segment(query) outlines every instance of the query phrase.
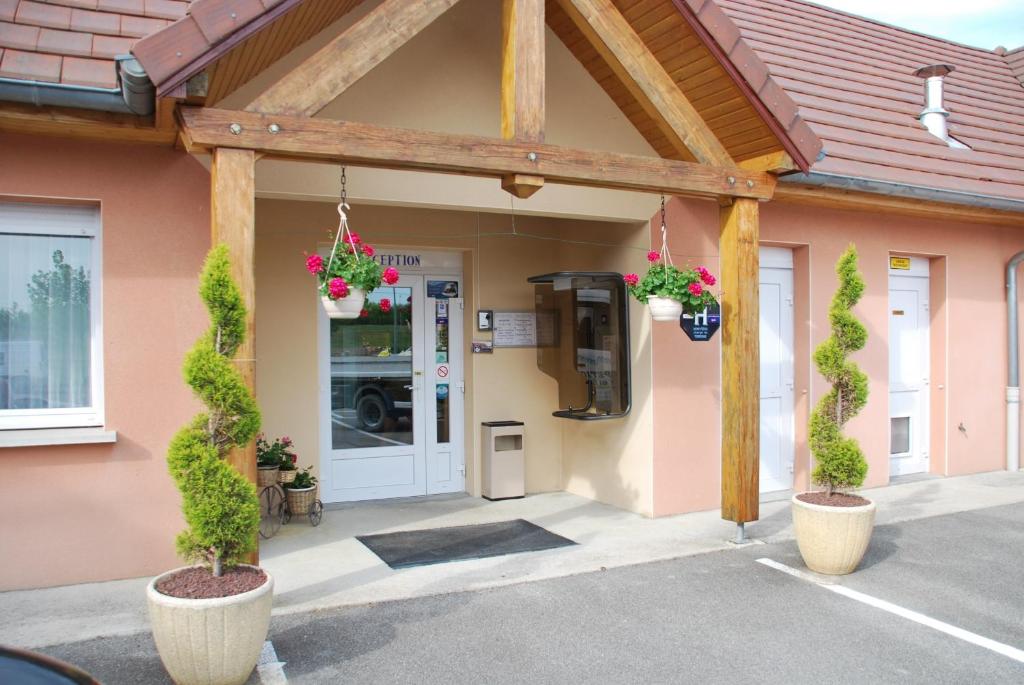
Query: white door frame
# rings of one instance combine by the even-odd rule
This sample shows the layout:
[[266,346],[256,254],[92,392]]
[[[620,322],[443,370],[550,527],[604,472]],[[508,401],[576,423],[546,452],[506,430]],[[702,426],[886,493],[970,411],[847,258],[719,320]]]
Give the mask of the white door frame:
[[[930,262],[925,258],[911,257],[909,269],[889,269],[889,290],[888,294],[889,314],[889,419],[890,451],[894,447],[892,443],[893,419],[909,418],[909,442],[907,450],[896,453],[890,452],[890,475],[895,476],[928,472],[930,463],[930,318],[929,308]],[[895,338],[893,324],[898,310],[901,316],[906,316],[902,305],[898,308],[894,302],[894,293],[912,293],[917,304],[915,314],[918,325],[912,340],[913,350],[904,351],[922,363],[914,379],[894,379],[902,358],[893,348]]]
[[[330,335],[330,321],[319,302],[317,293],[318,325],[318,371],[320,442],[320,498],[325,502],[355,501],[420,495],[425,494],[425,413],[423,409],[424,363],[423,336],[412,335],[412,398],[413,407],[412,444],[383,447],[355,448],[334,450],[332,442],[332,433]],[[333,480],[334,461],[342,459],[392,459],[410,457],[413,468],[412,478],[402,485],[370,486],[344,493],[338,491]],[[412,331],[422,330],[424,326],[423,303],[423,278],[416,274],[402,274],[395,287],[412,288]]]
[[[789,248],[761,247],[759,283],[777,285],[780,291],[779,316],[780,329],[774,341],[780,347],[779,372],[774,380],[767,374],[761,374],[760,397],[762,405],[766,400],[778,401],[781,412],[785,412],[775,426],[766,425],[767,412],[761,411],[761,452],[759,486],[760,493],[792,489],[795,451],[794,356],[794,309],[793,250]],[[777,454],[766,454],[765,447],[772,447],[764,437],[766,433],[777,438],[775,444]],[[760,336],[762,342],[766,333],[762,318]],[[766,464],[765,458],[773,459],[775,464]]]
[[[461,273],[461,253],[384,248],[374,258],[386,265],[397,265],[401,277],[396,287],[412,287],[413,445],[334,450],[332,443],[330,360],[330,321],[317,300],[318,320],[318,374],[320,446],[319,474],[322,500],[326,502],[367,500],[465,491],[465,457],[464,434],[465,389],[463,336],[464,298],[449,299],[448,345],[449,421],[449,442],[438,446],[436,438],[437,393],[436,332],[436,299],[427,297],[427,282],[431,280],[458,281],[459,295],[463,295],[464,282]],[[340,458],[350,459],[411,456],[414,466],[414,477],[404,486],[368,487],[342,494],[336,490],[332,463]]]

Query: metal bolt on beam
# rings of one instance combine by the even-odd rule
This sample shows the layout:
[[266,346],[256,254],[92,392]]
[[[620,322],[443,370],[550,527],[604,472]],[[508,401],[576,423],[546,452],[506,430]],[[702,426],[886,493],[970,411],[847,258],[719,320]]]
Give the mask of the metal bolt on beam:
[[736,181],[736,178],[732,176],[728,176],[730,177],[727,177],[727,182],[730,186],[735,185]]
[[538,158],[538,155],[534,152],[529,152],[527,156],[528,160],[532,162],[536,162]]
[[237,123],[232,123],[229,127],[230,133],[234,135],[239,135],[243,130],[241,125]]
[[276,134],[280,132],[281,128],[278,124],[272,123],[266,128],[270,134]]

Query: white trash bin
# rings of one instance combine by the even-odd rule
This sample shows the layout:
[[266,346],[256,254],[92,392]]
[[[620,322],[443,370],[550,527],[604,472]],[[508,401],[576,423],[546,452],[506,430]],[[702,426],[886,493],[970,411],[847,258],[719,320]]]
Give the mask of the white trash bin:
[[482,494],[485,499],[494,500],[525,497],[525,460],[524,443],[525,423],[518,421],[491,421],[482,423]]

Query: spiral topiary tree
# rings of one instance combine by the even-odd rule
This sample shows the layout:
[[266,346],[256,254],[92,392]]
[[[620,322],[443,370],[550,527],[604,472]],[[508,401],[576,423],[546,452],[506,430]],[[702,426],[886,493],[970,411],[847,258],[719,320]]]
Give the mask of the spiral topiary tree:
[[169,470],[183,496],[183,512],[187,527],[177,538],[178,553],[188,561],[200,561],[210,566],[214,576],[221,576],[225,568],[238,563],[243,555],[254,549],[260,518],[258,499],[254,486],[224,459],[231,448],[249,443],[259,431],[261,418],[255,399],[231,361],[244,338],[246,311],[239,288],[231,277],[228,251],[224,245],[217,245],[208,254],[200,279],[200,294],[210,314],[212,326],[185,357],[184,378],[207,407],[207,411],[198,415],[172,439],[168,454]]
[[843,436],[842,429],[849,419],[858,414],[865,405],[868,397],[868,377],[848,358],[849,354],[863,348],[867,340],[867,331],[850,310],[861,298],[864,288],[864,281],[857,268],[857,251],[852,243],[838,260],[836,268],[839,284],[829,309],[831,335],[815,350],[814,360],[820,373],[832,384],[831,390],[819,401],[810,418],[809,444],[817,463],[812,475],[813,482],[827,488],[828,495],[858,487],[863,484],[868,468],[865,458],[856,440]]

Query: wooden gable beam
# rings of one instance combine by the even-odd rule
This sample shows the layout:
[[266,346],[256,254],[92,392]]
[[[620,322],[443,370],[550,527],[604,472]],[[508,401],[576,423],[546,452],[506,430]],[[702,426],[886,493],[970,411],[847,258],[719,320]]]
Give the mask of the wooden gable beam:
[[[502,28],[501,132],[503,138],[527,142],[543,142],[545,117],[545,19],[544,0],[503,0]],[[502,188],[520,198],[528,198],[543,186],[543,177],[511,175],[502,179]]]
[[191,150],[206,150],[217,147],[247,148],[274,158],[316,160],[384,168],[418,170],[501,178],[511,174],[542,177],[549,182],[677,195],[708,197],[732,196],[768,200],[773,193],[777,181],[769,174],[645,156],[575,149],[543,143],[530,143],[477,136],[429,132],[326,119],[281,115],[275,116],[212,108],[180,107],[184,143]]
[[244,109],[265,113],[314,115],[454,5],[458,0],[387,0],[339,35],[258,96]]
[[796,164],[789,154],[782,150],[740,161],[737,165],[743,169],[755,171],[763,171],[771,173],[783,173],[796,170],[798,168]]
[[691,156],[702,163],[722,167],[735,166],[732,158],[667,72],[611,0],[557,0],[571,19],[677,150],[686,157]]

